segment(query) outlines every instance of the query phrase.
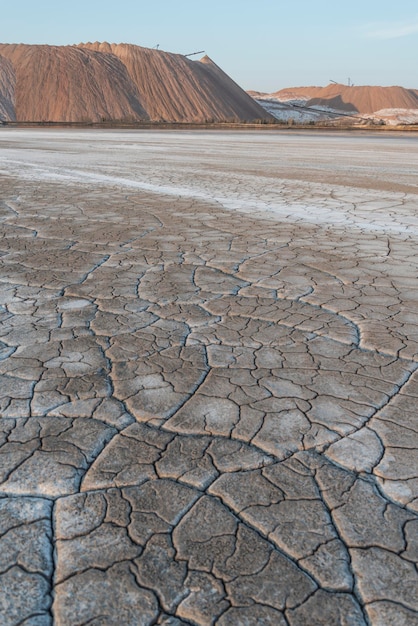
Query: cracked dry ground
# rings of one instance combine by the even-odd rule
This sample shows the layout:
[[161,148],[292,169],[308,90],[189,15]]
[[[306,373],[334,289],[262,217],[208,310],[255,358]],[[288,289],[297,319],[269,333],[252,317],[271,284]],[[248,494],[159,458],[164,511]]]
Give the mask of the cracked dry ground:
[[385,237],[381,232],[251,218],[199,201],[91,185],[35,183],[3,176],[1,184],[1,297],[0,410],[0,624],[5,625],[168,625],[381,626],[418,624],[418,487],[416,409],[418,394],[417,248],[408,234]]

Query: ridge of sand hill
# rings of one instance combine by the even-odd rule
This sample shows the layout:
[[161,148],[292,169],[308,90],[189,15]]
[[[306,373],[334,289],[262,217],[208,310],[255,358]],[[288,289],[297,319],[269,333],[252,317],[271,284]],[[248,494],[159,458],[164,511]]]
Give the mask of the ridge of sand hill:
[[207,57],[200,61],[192,61],[184,56],[127,44],[112,44],[95,42],[70,46],[11,44],[0,44],[0,119],[33,122],[53,121],[58,122],[141,121],[145,120],[177,122],[232,121],[251,121],[261,119],[271,119],[269,114]]
[[182,55],[142,47],[130,44],[95,43],[78,44],[81,48],[107,53],[111,53],[118,57],[125,65],[140,94],[140,102],[152,120],[159,121],[163,120],[183,122],[188,121],[198,122],[211,121],[251,121],[270,117],[259,105],[209,58],[205,57],[199,61],[193,61]]
[[76,48],[72,46],[29,45],[21,44],[0,44],[0,54],[8,59],[13,67],[16,79],[15,96],[15,116],[18,121],[60,121],[64,122],[114,120],[138,120],[149,119],[139,102],[137,90],[122,62],[116,56]]
[[266,92],[262,92],[253,90],[249,90],[248,89],[247,94],[254,98],[270,97],[268,96],[270,95]]
[[398,86],[389,87],[371,86],[350,86],[339,84],[331,84],[325,87],[304,87],[288,88],[272,93],[268,97],[280,100],[305,99],[307,106],[317,105],[345,111],[356,112],[360,114],[370,114],[383,109],[418,109],[418,90],[408,89]]

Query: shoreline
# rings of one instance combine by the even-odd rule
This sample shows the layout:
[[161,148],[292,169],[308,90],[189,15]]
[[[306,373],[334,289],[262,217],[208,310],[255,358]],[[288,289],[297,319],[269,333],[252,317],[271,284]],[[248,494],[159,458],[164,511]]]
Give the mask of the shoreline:
[[61,122],[47,121],[42,122],[36,121],[31,122],[19,121],[7,121],[1,120],[0,127],[21,128],[66,128],[107,129],[150,130],[154,129],[159,130],[255,130],[297,131],[301,130],[305,131],[362,132],[418,132],[418,125],[399,125],[359,124],[328,124],[324,123],[310,124],[294,124],[257,122],[210,122],[206,123],[196,122],[97,122]]

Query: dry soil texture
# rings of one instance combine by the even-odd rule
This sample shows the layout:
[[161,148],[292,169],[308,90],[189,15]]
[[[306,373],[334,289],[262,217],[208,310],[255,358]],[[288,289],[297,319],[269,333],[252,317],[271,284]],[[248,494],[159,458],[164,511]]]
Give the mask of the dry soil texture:
[[3,129],[0,135],[1,282],[0,423],[0,621],[3,626],[149,625],[248,626],[410,626],[418,623],[418,485],[417,446],[418,359],[417,138],[408,136],[195,132],[26,131]]

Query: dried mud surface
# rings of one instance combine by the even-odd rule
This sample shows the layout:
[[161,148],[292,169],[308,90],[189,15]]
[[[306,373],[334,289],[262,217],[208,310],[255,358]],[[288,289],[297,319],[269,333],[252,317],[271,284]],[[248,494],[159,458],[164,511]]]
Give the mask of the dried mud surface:
[[[416,407],[418,395],[417,182],[417,142],[406,137],[386,138],[296,134],[30,131],[6,130],[0,134],[0,416],[0,622],[8,626],[153,625],[371,625],[418,625],[418,488]],[[369,189],[357,185],[358,178],[369,181]]]

